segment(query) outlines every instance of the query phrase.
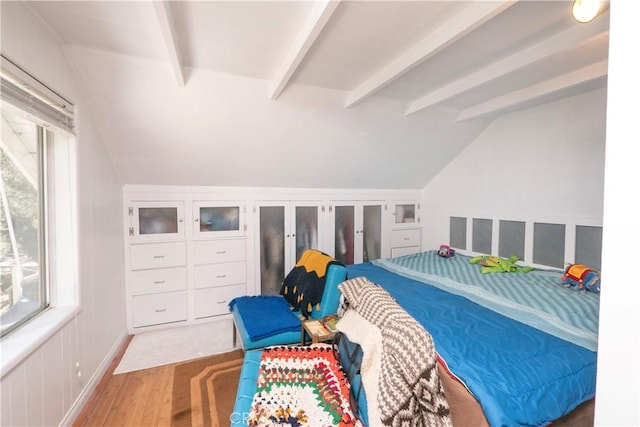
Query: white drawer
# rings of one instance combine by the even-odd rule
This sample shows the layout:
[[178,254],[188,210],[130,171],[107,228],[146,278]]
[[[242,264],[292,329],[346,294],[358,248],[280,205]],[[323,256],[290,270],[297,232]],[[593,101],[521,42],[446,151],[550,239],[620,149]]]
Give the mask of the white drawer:
[[133,326],[138,327],[167,323],[172,322],[183,321],[187,319],[187,296],[186,291],[181,291],[177,292],[170,292],[157,294],[134,296],[132,304]]
[[130,266],[131,270],[136,270],[182,266],[186,265],[186,247],[184,242],[177,242],[173,243],[164,243],[148,244],[130,245]]
[[200,318],[225,314],[230,313],[228,306],[229,302],[234,298],[246,294],[246,284],[237,285],[213,288],[201,289],[195,290],[195,318]]
[[194,284],[197,289],[210,287],[234,285],[237,284],[246,284],[246,262],[234,262],[232,263],[226,263],[199,265],[194,267]]
[[421,228],[408,228],[406,229],[397,229],[391,231],[391,247],[394,248],[399,247],[416,246],[420,246],[421,242]]
[[196,241],[193,243],[194,255],[194,262],[196,265],[201,264],[220,263],[237,262],[246,260],[246,238],[239,239],[225,239],[206,241]]
[[418,246],[409,246],[407,247],[402,247],[392,248],[391,251],[391,257],[397,257],[401,256],[408,255],[420,252],[420,247]]
[[174,268],[167,268],[135,271],[131,272],[131,291],[132,295],[139,295],[163,292],[186,290],[186,267],[176,267]]

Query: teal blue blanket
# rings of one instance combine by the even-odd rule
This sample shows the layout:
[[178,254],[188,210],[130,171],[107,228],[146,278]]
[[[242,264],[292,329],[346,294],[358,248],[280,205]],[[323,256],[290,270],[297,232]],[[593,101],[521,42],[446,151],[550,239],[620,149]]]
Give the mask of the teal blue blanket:
[[578,292],[561,286],[562,270],[543,270],[539,269],[526,273],[513,273],[481,274],[479,266],[469,263],[470,257],[458,254],[450,258],[444,258],[437,255],[437,251],[428,251],[401,257],[371,261],[376,265],[395,273],[435,286],[445,291],[462,296],[476,303],[516,320],[593,351],[597,350],[599,294],[587,292]]

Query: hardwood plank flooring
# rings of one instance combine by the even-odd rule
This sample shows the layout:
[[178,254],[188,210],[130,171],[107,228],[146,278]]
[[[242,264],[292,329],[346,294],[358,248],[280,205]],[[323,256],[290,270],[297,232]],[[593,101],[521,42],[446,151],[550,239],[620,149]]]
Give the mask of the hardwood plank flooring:
[[139,427],[152,426],[156,427],[171,426],[171,396],[173,384],[173,375],[175,364],[115,375],[113,373],[132,337],[123,344],[120,355],[115,358],[93,395],[73,424],[73,427],[110,426],[132,426]]

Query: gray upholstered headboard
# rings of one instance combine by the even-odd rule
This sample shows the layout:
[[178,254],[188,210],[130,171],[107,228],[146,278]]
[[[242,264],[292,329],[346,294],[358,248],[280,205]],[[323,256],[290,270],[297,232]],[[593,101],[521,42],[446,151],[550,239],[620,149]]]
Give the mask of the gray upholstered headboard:
[[454,248],[464,253],[475,254],[490,254],[506,257],[517,255],[523,262],[544,266],[563,268],[568,263],[585,264],[600,271],[601,266],[602,226],[592,221],[537,221],[510,219],[457,216],[450,216],[449,227],[449,244]]

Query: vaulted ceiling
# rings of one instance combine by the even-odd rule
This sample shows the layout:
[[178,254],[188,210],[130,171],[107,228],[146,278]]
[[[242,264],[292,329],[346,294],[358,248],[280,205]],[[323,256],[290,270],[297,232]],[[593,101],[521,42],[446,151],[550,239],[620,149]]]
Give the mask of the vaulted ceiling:
[[342,188],[421,188],[500,115],[606,86],[609,26],[608,11],[589,24],[579,24],[571,18],[571,1],[287,1],[29,1],[31,9],[60,41],[79,81],[83,100],[125,184],[231,185]]

